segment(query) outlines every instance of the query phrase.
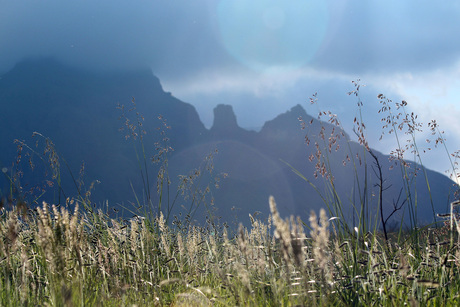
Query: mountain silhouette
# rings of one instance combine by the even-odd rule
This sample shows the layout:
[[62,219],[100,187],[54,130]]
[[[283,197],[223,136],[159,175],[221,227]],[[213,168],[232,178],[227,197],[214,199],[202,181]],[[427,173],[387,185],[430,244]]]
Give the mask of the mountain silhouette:
[[[162,209],[174,205],[170,215],[195,213],[194,218],[201,220],[212,213],[226,223],[249,222],[248,215],[259,211],[264,219],[268,216],[268,196],[274,195],[283,215],[299,215],[306,221],[311,210],[317,211],[326,206],[325,202],[341,202],[345,221],[357,223],[360,202],[368,203],[365,214],[374,217],[378,209],[378,189],[373,158],[358,144],[350,140],[345,132],[331,124],[312,117],[299,105],[265,123],[259,132],[249,131],[239,127],[232,107],[228,105],[217,105],[214,110],[214,122],[210,129],[205,128],[194,107],[163,91],[160,81],[149,70],[141,71],[94,73],[67,67],[52,59],[24,60],[0,78],[0,100],[3,110],[0,114],[1,144],[0,165],[6,173],[2,186],[4,196],[10,185],[9,178],[15,173],[18,147],[14,140],[24,141],[30,148],[24,148],[21,155],[23,175],[14,186],[22,186],[22,194],[38,184],[45,173],[52,174],[52,161],[43,156],[43,138],[32,133],[37,132],[53,141],[57,153],[62,157],[59,177],[64,194],[60,193],[56,184],[47,187],[38,199],[50,202],[63,202],[64,197],[74,197],[87,191],[92,182],[98,181],[91,193],[91,199],[96,204],[122,211],[128,207],[134,210],[139,204],[145,204],[150,195],[154,207],[158,202],[157,186],[158,172],[162,164],[151,164],[152,157],[168,157],[162,162],[167,166],[172,184],[168,189],[163,185]],[[407,224],[409,203],[404,203],[406,193],[417,193],[417,218],[424,223],[433,221],[433,213],[443,213],[447,210],[453,184],[446,176],[427,169],[431,197],[423,177],[410,177],[416,182],[411,189],[401,189],[404,185],[399,166],[390,171],[395,162],[379,152],[373,151],[381,165],[386,184],[383,197],[385,217],[392,213],[395,203],[404,207],[391,217],[395,224],[404,218]],[[333,174],[325,173],[315,159],[318,150],[327,155],[327,162]],[[30,150],[37,152],[33,157],[34,171],[27,167]],[[307,177],[316,188],[298,176],[293,169]],[[83,178],[78,179],[83,161],[85,170]],[[326,182],[333,177],[334,192]],[[82,180],[86,188],[77,189]],[[143,172],[145,164],[151,173]]]

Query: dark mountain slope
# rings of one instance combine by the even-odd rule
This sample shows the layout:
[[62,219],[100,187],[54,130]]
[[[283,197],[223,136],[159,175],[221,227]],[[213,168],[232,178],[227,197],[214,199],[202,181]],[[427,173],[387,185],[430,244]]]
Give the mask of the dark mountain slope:
[[[136,124],[135,112],[128,112],[132,107],[131,99],[135,97],[137,111],[146,116],[143,128],[151,133],[143,138],[148,152],[147,160],[153,155],[154,141],[158,140],[156,127],[162,127],[162,123],[157,118],[160,114],[167,120],[167,124],[171,127],[168,132],[175,135],[171,140],[171,145],[178,150],[199,141],[207,132],[200,120],[196,110],[190,105],[180,101],[162,90],[159,80],[148,71],[121,73],[95,74],[71,69],[49,59],[21,63],[0,79],[0,101],[3,109],[0,115],[0,141],[4,149],[0,156],[0,162],[7,166],[15,158],[16,148],[13,144],[14,139],[27,140],[29,144],[34,144],[37,138],[31,139],[32,133],[36,131],[51,139],[54,143],[58,152],[66,160],[77,177],[82,161],[86,164],[86,177],[89,182],[98,179],[103,183],[96,189],[97,200],[108,199],[120,202],[132,197],[129,180],[139,184],[136,180],[138,176],[137,160],[133,154],[132,144],[124,140],[124,136],[128,131],[119,132],[119,128],[124,127],[124,121],[118,119],[122,113],[117,108],[117,103],[124,104],[126,112],[131,119],[131,123]],[[74,192],[72,180],[68,178],[64,182],[66,189]],[[67,172],[63,164],[63,176]]]
[[[57,149],[77,178],[82,160],[86,163],[85,182],[87,187],[94,180],[100,180],[92,195],[93,202],[100,203],[108,199],[109,207],[135,200],[131,185],[142,203],[145,198],[144,182],[141,175],[135,149],[143,164],[142,150],[138,142],[126,141],[125,136],[130,130],[119,131],[125,122],[117,108],[118,103],[125,105],[124,111],[130,119],[129,124],[137,124],[136,111],[145,117],[142,128],[148,132],[142,137],[150,170],[149,185],[156,205],[156,175],[158,167],[150,166],[150,158],[157,153],[155,142],[167,136],[170,146],[174,148],[168,159],[169,174],[173,183],[169,191],[169,204],[173,203],[176,188],[180,181],[179,174],[198,174],[192,170],[202,165],[201,176],[192,188],[204,191],[209,181],[216,208],[215,213],[225,221],[232,222],[236,216],[240,221],[247,222],[249,213],[262,212],[264,217],[268,216],[268,196],[274,194],[282,214],[298,214],[306,220],[311,209],[316,211],[325,206],[324,198],[330,203],[340,200],[346,221],[353,222],[357,218],[354,205],[358,211],[361,203],[367,203],[366,215],[374,217],[377,211],[378,195],[372,157],[355,142],[349,142],[347,134],[338,128],[309,116],[300,105],[265,123],[260,132],[248,131],[239,127],[231,106],[219,105],[214,110],[215,119],[211,129],[205,129],[194,107],[164,92],[158,79],[149,71],[96,74],[69,68],[49,59],[22,62],[0,79],[0,102],[2,106],[0,117],[1,167],[10,166],[16,155],[15,139],[26,140],[32,147],[37,138],[30,137],[35,130],[52,139]],[[431,188],[433,203],[430,198],[423,176],[413,177],[418,183],[405,191],[399,166],[390,171],[388,156],[374,152],[382,166],[383,175],[389,185],[384,194],[384,215],[390,214],[400,194],[404,197],[407,193],[417,193],[418,218],[427,223],[433,219],[432,203],[436,212],[445,212],[452,183],[447,177],[432,171],[427,172]],[[63,187],[69,197],[77,193],[73,181],[62,161],[61,170]],[[190,205],[200,203],[192,198],[183,200],[180,192],[173,213],[188,212]],[[327,156],[326,162],[333,173],[322,173],[316,159],[318,149]],[[22,180],[23,184],[37,182],[42,174],[36,170],[32,173],[26,171]],[[202,160],[216,148],[219,152],[214,156],[211,176],[206,170],[211,160]],[[286,163],[291,165],[316,185],[317,190],[297,176]],[[227,173],[229,177],[219,183],[220,189],[214,189],[212,184],[220,173]],[[201,203],[196,218],[209,214],[207,204]],[[56,194],[49,190],[42,198],[56,203]],[[393,216],[397,222],[404,212],[407,221],[409,203],[405,203],[405,210]],[[327,175],[333,176],[336,195],[331,192]],[[158,118],[159,114],[167,122],[168,130]],[[136,107],[135,111],[129,112],[133,105],[131,101],[134,96]],[[336,135],[341,135],[335,144],[329,145]],[[301,130],[300,117],[306,125]],[[306,145],[306,135],[311,144]],[[1,187],[6,188],[8,183],[4,182]],[[34,161],[39,165],[37,156]],[[160,130],[166,130],[163,136]]]

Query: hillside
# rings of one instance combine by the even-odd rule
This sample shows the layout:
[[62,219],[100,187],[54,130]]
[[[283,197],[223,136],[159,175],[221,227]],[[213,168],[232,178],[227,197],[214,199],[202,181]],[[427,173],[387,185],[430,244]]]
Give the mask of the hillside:
[[[202,203],[192,197],[184,200],[180,192],[172,214],[185,213],[199,203],[196,218],[201,220],[209,213],[206,209],[213,197],[215,206],[212,211],[224,221],[230,223],[238,221],[248,222],[248,215],[260,210],[264,219],[269,213],[267,202],[269,195],[274,195],[282,215],[296,214],[306,219],[311,210],[317,211],[325,205],[319,194],[308,184],[293,172],[288,163],[312,181],[326,198],[340,198],[345,218],[352,223],[355,218],[353,204],[357,206],[363,201],[369,203],[368,214],[373,217],[377,209],[378,194],[371,156],[364,154],[363,148],[354,142],[347,143],[347,134],[329,124],[313,118],[299,105],[265,123],[260,132],[248,131],[239,127],[231,106],[216,105],[214,124],[209,130],[204,127],[194,107],[163,91],[159,80],[150,71],[120,72],[97,74],[66,67],[51,59],[24,61],[0,78],[0,100],[3,110],[0,114],[1,143],[0,166],[8,168],[8,174],[13,174],[12,164],[16,159],[15,139],[23,140],[40,154],[33,158],[37,168],[32,172],[28,171],[25,150],[22,156],[24,176],[21,180],[24,191],[41,182],[45,168],[40,161],[41,147],[34,147],[38,137],[31,138],[34,131],[52,139],[61,158],[60,171],[64,196],[77,196],[74,180],[78,179],[81,163],[85,163],[84,183],[87,188],[95,180],[101,181],[93,189],[91,199],[96,204],[108,204],[108,208],[134,207],[130,204],[138,197],[141,204],[147,198],[139,167],[143,168],[142,148],[130,138],[124,139],[128,130],[118,131],[126,122],[116,105],[123,104],[127,115],[136,126],[136,112],[145,117],[141,128],[148,132],[143,137],[149,172],[149,185],[154,205],[158,203],[159,198],[156,192],[158,165],[151,164],[150,160],[157,152],[155,142],[162,141],[166,134],[172,149],[167,162],[172,183],[169,192],[169,205],[174,202],[179,174],[193,174],[193,170],[203,164],[203,160],[210,152],[214,152],[212,175],[204,167],[192,188],[204,191],[210,182],[210,191]],[[428,178],[431,185],[431,201],[424,179],[419,175],[416,186],[418,218],[426,223],[433,219],[432,203],[437,213],[446,212],[452,183],[446,176],[427,170]],[[415,189],[401,192],[403,183],[399,166],[390,171],[389,157],[375,152],[382,167],[384,179],[388,182],[383,197],[386,216],[391,212],[401,193],[403,199],[406,192],[415,193]],[[323,154],[328,150],[327,142],[332,133],[344,135],[328,155],[337,195],[331,194],[323,177],[314,178],[315,161],[309,163],[309,157],[316,152],[315,142],[321,143]],[[47,188],[41,198],[50,202],[63,202],[55,185]],[[344,166],[343,161],[356,156],[356,172],[351,161]],[[395,223],[402,218],[404,211],[400,210],[394,217]],[[2,190],[7,191],[9,184],[3,177]],[[158,119],[160,114],[170,128],[165,130],[163,121]],[[359,159],[367,159],[367,168],[359,163]],[[134,97],[136,111],[129,112]],[[366,171],[370,180],[365,188],[364,182]],[[214,185],[216,176],[220,178],[218,190]],[[307,124],[302,131],[299,116]],[[309,147],[305,143],[306,134],[311,141]],[[141,166],[136,157],[135,148],[140,156]],[[164,196],[163,209],[168,202]],[[326,137],[323,144],[321,130]],[[72,171],[74,178],[69,175],[68,168]],[[334,151],[337,144],[341,147]]]

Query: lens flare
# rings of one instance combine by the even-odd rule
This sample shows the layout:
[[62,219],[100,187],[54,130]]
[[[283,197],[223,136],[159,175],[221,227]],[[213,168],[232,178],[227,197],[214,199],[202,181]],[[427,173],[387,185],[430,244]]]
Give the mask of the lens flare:
[[223,44],[229,53],[240,62],[250,68],[259,71],[266,71],[278,67],[297,68],[309,63],[321,45],[326,33],[328,24],[328,11],[326,3],[320,0],[296,0],[284,1],[262,0],[221,0],[217,9],[217,13],[220,36]]

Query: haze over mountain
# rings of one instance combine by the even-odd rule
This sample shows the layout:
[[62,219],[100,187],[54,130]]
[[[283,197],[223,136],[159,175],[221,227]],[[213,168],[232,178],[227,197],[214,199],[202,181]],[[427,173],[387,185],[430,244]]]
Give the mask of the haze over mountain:
[[[206,128],[210,128],[213,122],[213,108],[216,103],[232,105],[240,126],[259,130],[267,119],[273,118],[296,104],[301,104],[309,114],[316,114],[316,106],[304,105],[305,100],[317,91],[321,106],[340,116],[347,131],[351,131],[356,113],[356,99],[345,94],[354,88],[349,81],[361,79],[360,97],[364,104],[371,146],[386,154],[397,145],[395,139],[390,137],[379,140],[381,124],[376,118],[379,105],[377,95],[383,93],[395,102],[408,101],[406,111],[415,113],[424,124],[436,119],[445,134],[449,151],[459,150],[460,138],[460,41],[456,40],[460,25],[460,5],[455,1],[436,2],[430,1],[388,1],[364,4],[353,0],[293,1],[259,0],[255,1],[216,0],[138,1],[68,1],[50,0],[44,1],[24,0],[20,1],[3,1],[0,5],[0,75],[10,71],[16,63],[30,57],[51,56],[68,65],[95,71],[109,71],[117,69],[133,70],[148,67],[160,78],[164,89],[194,106]],[[441,150],[424,155],[424,165],[439,172],[454,171],[445,152]],[[424,148],[426,133],[417,133],[417,143]]]
[[[81,163],[85,163],[84,182],[87,189],[94,180],[100,181],[92,191],[91,200],[98,204],[106,203],[111,208],[133,207],[130,202],[144,203],[148,194],[144,188],[148,176],[139,172],[144,166],[143,149],[139,144],[141,135],[145,146],[145,156],[150,170],[148,186],[155,205],[159,200],[156,183],[160,164],[151,164],[151,158],[171,146],[167,162],[172,185],[169,190],[163,189],[163,209],[174,202],[173,214],[185,213],[199,205],[195,217],[200,220],[211,211],[227,222],[239,221],[248,223],[248,215],[260,210],[264,219],[268,216],[268,196],[274,195],[283,215],[294,214],[306,219],[311,209],[316,211],[325,206],[320,194],[293,172],[287,163],[309,179],[326,198],[336,198],[328,189],[320,173],[315,180],[315,141],[323,153],[327,153],[335,188],[342,204],[345,218],[351,222],[355,219],[353,204],[357,205],[367,197],[370,204],[369,214],[374,217],[378,201],[378,189],[370,155],[365,155],[363,147],[354,142],[347,142],[347,134],[338,128],[309,116],[299,104],[265,123],[259,132],[245,130],[239,126],[231,105],[216,104],[213,126],[206,130],[193,106],[177,99],[170,93],[164,92],[159,80],[148,70],[93,73],[64,66],[52,59],[38,59],[21,62],[0,78],[0,102],[3,109],[0,115],[1,142],[0,165],[8,176],[14,174],[17,149],[14,139],[22,140],[39,154],[34,157],[35,171],[28,171],[26,153],[31,151],[24,146],[21,157],[24,176],[20,179],[25,191],[39,183],[50,163],[42,153],[43,147],[35,147],[36,140],[45,141],[39,136],[31,137],[35,131],[52,140],[60,157],[60,176],[64,193],[60,199],[56,185],[47,188],[41,199],[56,203],[66,197],[78,195],[75,183],[78,179]],[[443,213],[447,210],[453,182],[443,175],[426,170],[432,194],[430,198],[423,175],[409,178],[416,182],[418,218],[425,223],[433,220],[433,212]],[[398,166],[391,171],[388,157],[374,151],[381,165],[385,182],[384,200],[385,216],[392,212],[394,204],[403,204],[402,176]],[[199,193],[184,199],[188,194],[179,193],[176,202],[176,188],[181,185]],[[393,217],[395,222],[408,214],[407,210],[398,211]],[[328,143],[335,135],[342,135],[328,152]],[[2,186],[5,194],[10,184],[4,176]],[[136,129],[139,116],[144,116],[141,129]],[[124,105],[124,113],[130,121],[126,120],[117,104]],[[364,184],[366,171],[369,182],[365,191]],[[354,160],[359,181],[355,180]],[[306,134],[310,140],[310,145],[305,144]],[[187,178],[196,180],[192,187]],[[200,173],[193,171],[201,165]],[[305,125],[301,130],[300,117]],[[138,133],[136,141],[132,133]],[[129,112],[135,104],[136,110]],[[36,190],[34,196],[42,193]],[[182,174],[190,177],[177,177]],[[210,206],[212,197],[214,206]]]

